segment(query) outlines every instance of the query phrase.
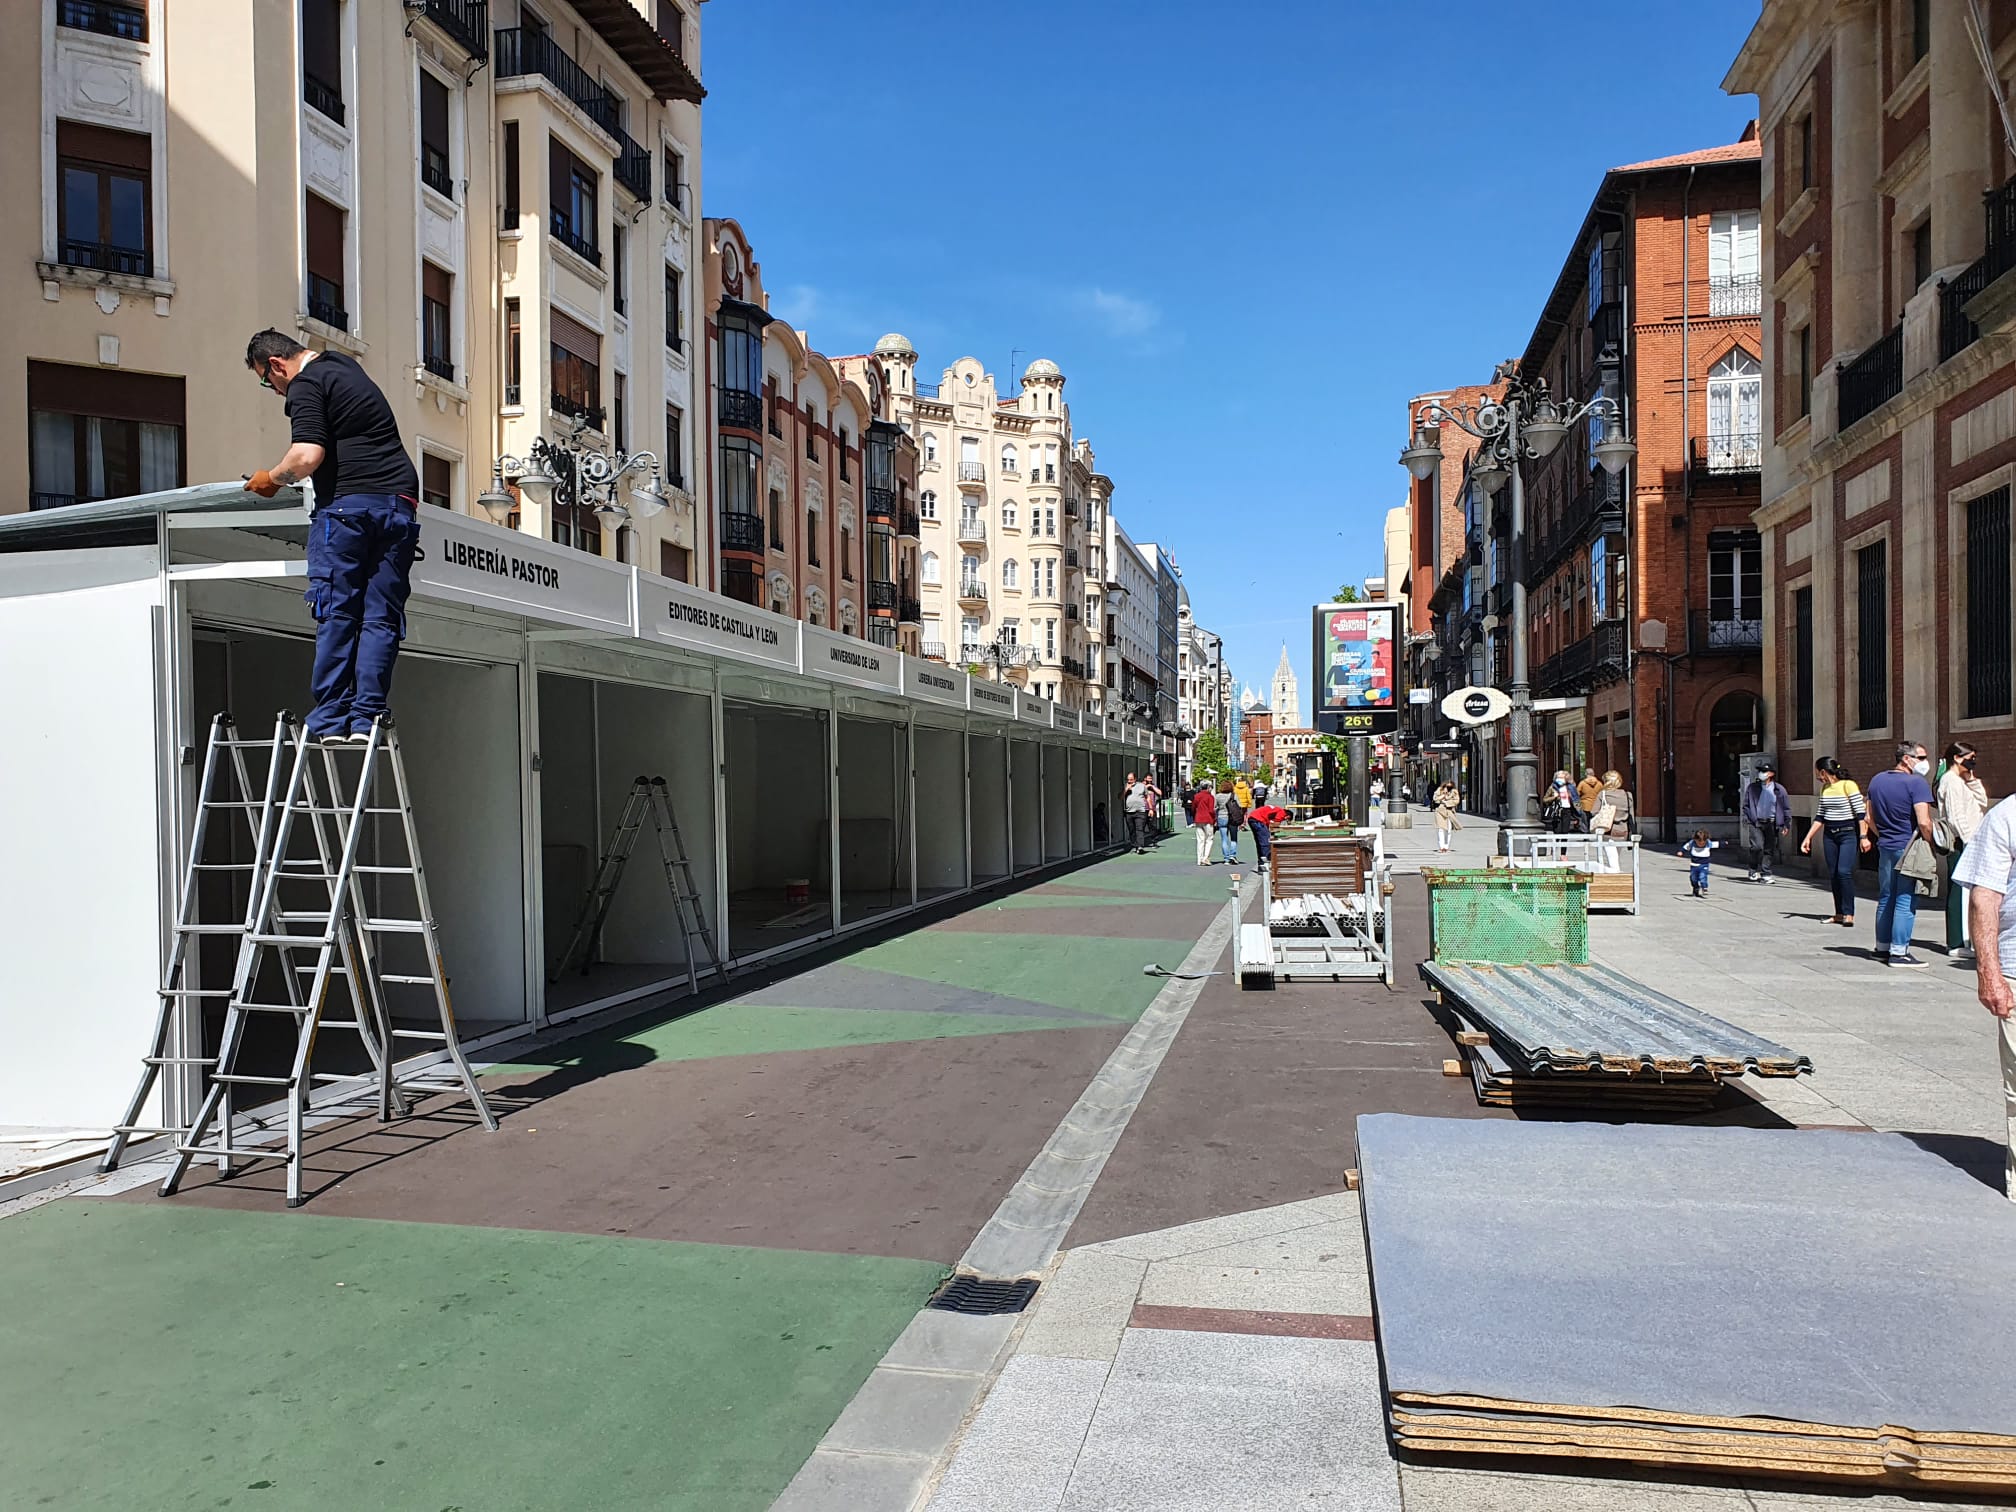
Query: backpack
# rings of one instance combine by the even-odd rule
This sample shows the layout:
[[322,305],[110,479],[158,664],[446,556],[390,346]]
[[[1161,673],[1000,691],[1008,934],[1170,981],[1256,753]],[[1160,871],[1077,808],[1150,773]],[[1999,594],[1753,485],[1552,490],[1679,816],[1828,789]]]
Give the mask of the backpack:
[[1236,829],[1243,823],[1245,812],[1234,793],[1220,794],[1220,803],[1226,815],[1226,824],[1229,829]]

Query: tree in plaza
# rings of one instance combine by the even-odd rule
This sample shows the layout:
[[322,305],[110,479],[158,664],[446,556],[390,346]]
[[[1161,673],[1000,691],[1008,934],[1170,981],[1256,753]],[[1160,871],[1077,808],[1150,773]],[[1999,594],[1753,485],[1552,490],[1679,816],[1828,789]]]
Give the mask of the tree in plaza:
[[1192,751],[1192,771],[1196,781],[1214,783],[1230,771],[1223,734],[1215,728],[1208,728],[1197,737]]
[[1261,783],[1272,785],[1273,777],[1271,765],[1263,763],[1258,766],[1256,776]]
[[1348,604],[1353,604],[1361,601],[1359,588],[1354,584],[1347,582],[1338,588],[1332,597],[1332,602]]

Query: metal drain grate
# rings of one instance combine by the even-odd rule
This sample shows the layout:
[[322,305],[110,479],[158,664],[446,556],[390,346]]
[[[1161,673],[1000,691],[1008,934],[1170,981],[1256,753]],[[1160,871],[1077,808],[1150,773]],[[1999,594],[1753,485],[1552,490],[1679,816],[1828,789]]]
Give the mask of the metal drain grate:
[[927,1303],[927,1308],[962,1314],[982,1316],[1015,1313],[1025,1310],[1037,1291],[1040,1282],[1032,1278],[1006,1280],[959,1273],[950,1278]]

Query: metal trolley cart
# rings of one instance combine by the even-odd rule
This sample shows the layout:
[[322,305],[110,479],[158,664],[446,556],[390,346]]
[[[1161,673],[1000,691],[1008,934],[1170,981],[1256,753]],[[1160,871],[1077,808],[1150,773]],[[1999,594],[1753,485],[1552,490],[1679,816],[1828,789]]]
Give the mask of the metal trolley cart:
[[1280,829],[1273,838],[1271,868],[1262,873],[1264,922],[1241,924],[1237,967],[1243,988],[1271,987],[1277,980],[1378,980],[1393,985],[1390,867],[1378,829],[1360,831],[1336,826],[1315,825]]

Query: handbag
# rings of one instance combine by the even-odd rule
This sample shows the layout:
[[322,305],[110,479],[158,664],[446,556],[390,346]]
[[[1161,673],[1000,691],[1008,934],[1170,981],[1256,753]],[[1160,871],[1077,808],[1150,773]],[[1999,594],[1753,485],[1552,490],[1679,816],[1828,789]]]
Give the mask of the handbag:
[[1942,855],[1949,855],[1961,844],[1956,826],[1943,814],[1934,820],[1931,846]]

